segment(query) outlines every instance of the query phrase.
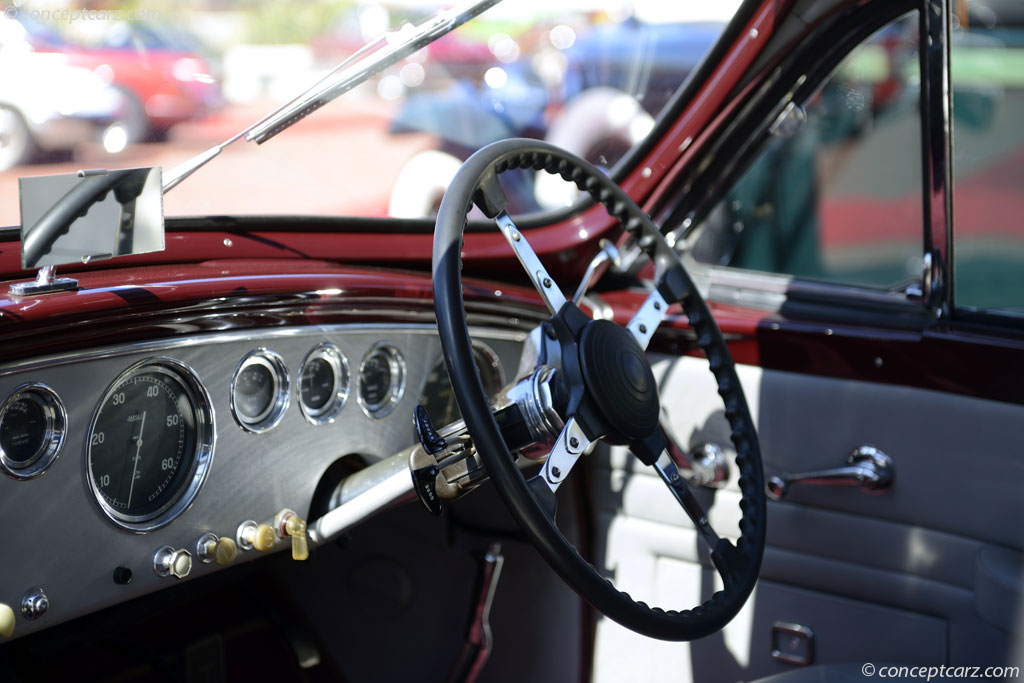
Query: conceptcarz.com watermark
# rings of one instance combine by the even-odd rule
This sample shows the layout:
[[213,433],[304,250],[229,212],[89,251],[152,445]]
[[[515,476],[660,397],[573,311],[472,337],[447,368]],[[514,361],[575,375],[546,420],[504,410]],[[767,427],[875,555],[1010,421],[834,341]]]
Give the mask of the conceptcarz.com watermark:
[[157,9],[92,9],[70,8],[46,9],[30,9],[7,6],[3,11],[5,18],[13,20],[30,20],[41,23],[73,23],[77,21],[159,21],[162,13]]
[[946,665],[932,666],[879,665],[868,662],[863,664],[860,672],[866,677],[900,679],[911,678],[920,679],[928,681],[942,679],[967,679],[971,678],[992,679],[1001,679],[1020,678],[1020,667],[1012,666],[950,666]]

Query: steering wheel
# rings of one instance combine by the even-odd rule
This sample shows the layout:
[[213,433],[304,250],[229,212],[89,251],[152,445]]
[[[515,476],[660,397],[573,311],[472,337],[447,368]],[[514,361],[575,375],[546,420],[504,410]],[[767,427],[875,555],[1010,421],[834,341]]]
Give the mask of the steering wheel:
[[[723,336],[679,258],[656,227],[630,197],[593,165],[561,149],[537,140],[511,139],[496,142],[478,151],[463,164],[446,191],[437,217],[433,254],[433,280],[437,320],[443,352],[457,401],[478,454],[509,510],[548,563],[579,595],[612,620],[646,636],[667,640],[693,640],[719,630],[738,612],[755,586],[763,554],[766,522],[765,484],[757,436],[735,368]],[[554,524],[555,493],[576,462],[598,439],[627,446],[645,464],[655,468],[709,547],[711,559],[725,586],[703,604],[679,612],[647,606],[617,589],[578,554]],[[468,212],[474,202],[489,218],[494,218],[552,314],[547,324],[557,338],[559,352],[547,364],[558,366],[565,388],[564,425],[539,473],[527,481],[501,435],[476,370],[464,307],[461,276],[461,247]],[[600,202],[637,241],[655,264],[654,288],[626,328],[606,320],[592,320],[563,295],[505,209],[507,201],[497,175],[518,167],[560,175]],[[644,350],[671,304],[680,302],[718,384],[736,453],[742,513],[736,545],[717,535],[666,451],[665,437],[659,425],[660,405],[657,385]]]

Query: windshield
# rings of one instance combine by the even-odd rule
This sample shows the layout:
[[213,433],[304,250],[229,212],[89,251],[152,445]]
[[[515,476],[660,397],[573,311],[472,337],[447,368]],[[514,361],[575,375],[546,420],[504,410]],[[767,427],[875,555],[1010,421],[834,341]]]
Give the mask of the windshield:
[[[165,197],[166,215],[293,214],[419,217],[432,215],[454,170],[475,150],[495,140],[517,136],[547,139],[608,169],[651,131],[656,115],[716,41],[739,2],[502,2],[472,21],[395,64],[266,143],[237,142]],[[173,167],[228,139],[309,87],[369,41],[424,22],[447,5],[400,0],[362,3],[338,1],[258,4],[236,0],[201,0],[181,8],[168,2],[122,9],[85,9],[51,2],[4,4],[0,29],[0,177],[0,225],[19,224],[17,178],[94,168]],[[509,194],[516,211],[551,209],[571,203],[574,197],[562,183],[512,177]]]

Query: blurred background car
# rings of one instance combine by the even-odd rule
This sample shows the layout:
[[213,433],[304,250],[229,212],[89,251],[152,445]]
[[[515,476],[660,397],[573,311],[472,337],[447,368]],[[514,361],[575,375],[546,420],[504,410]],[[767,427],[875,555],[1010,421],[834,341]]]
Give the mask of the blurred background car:
[[[28,40],[28,34],[18,22],[0,17],[0,107],[0,171],[31,160],[44,153],[70,152],[82,142],[100,142],[108,153],[121,152],[128,142],[128,134],[123,122],[128,105],[120,92],[90,70],[72,66],[62,54],[36,51]],[[47,83],[47,88],[41,88],[39,83]]]
[[223,103],[218,82],[208,59],[198,42],[185,33],[166,26],[135,21],[129,22],[110,21],[83,23],[84,27],[100,29],[96,34],[81,33],[76,36],[85,39],[85,44],[58,35],[39,22],[18,18],[36,52],[62,53],[68,64],[94,72],[119,90],[127,103],[124,121],[131,142],[165,139],[170,128],[179,123],[199,118],[219,108]]

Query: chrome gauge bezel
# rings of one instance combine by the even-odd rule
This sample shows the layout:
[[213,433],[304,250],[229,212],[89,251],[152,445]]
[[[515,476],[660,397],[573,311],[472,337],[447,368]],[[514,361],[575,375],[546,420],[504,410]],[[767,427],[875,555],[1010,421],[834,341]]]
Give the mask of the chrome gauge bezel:
[[[391,414],[406,392],[407,370],[406,362],[400,351],[387,341],[378,341],[370,347],[361,360],[356,380],[356,387],[357,401],[364,414],[374,419],[381,419]],[[371,404],[366,401],[362,389],[362,378],[367,361],[381,351],[387,355],[390,374],[390,387],[387,397],[377,404]]]
[[27,480],[43,474],[57,459],[62,449],[67,433],[67,415],[62,401],[53,389],[44,384],[32,382],[20,385],[11,391],[0,406],[0,424],[11,405],[23,397],[28,397],[42,407],[47,422],[43,437],[43,445],[28,462],[18,462],[11,459],[0,445],[0,467],[7,476],[19,480]]
[[[296,397],[301,411],[306,420],[315,425],[321,425],[333,422],[347,402],[351,380],[347,357],[333,343],[322,343],[311,350],[304,359],[300,368],[295,385]],[[323,360],[331,367],[334,378],[334,389],[332,398],[320,408],[315,409],[305,404],[302,394],[302,378],[305,372],[307,365],[316,360]]]
[[[283,418],[289,405],[290,385],[287,367],[279,354],[271,349],[261,347],[251,351],[240,360],[232,376],[230,387],[230,407],[236,422],[243,430],[257,434],[266,432],[277,426]],[[241,414],[236,408],[236,383],[241,372],[254,365],[261,365],[268,370],[274,383],[273,392],[273,399],[265,412],[254,418],[249,418]]]
[[[504,367],[501,362],[497,352],[485,343],[475,339],[470,341],[474,351],[478,351],[491,367],[494,372],[495,381],[492,386],[485,386],[484,388],[490,396],[496,394],[501,388],[505,386],[507,380]],[[443,363],[443,355],[439,358]]]
[[[83,459],[88,485],[101,511],[118,527],[135,532],[148,532],[164,527],[182,514],[192,505],[208,476],[213,457],[216,438],[214,408],[208,391],[192,368],[177,359],[166,357],[154,357],[141,360],[121,372],[109,385],[94,409],[85,441],[86,458]],[[134,375],[145,372],[164,373],[176,379],[185,390],[195,417],[195,444],[192,462],[185,483],[177,493],[158,509],[143,515],[130,515],[119,512],[107,503],[93,477],[91,447],[93,433],[101,410],[116,389]]]
[[[471,342],[474,358],[482,357],[494,372],[494,381],[492,385],[483,387],[489,397],[495,395],[507,383],[504,367],[497,353],[488,344],[472,338]],[[438,355],[436,359],[428,368],[421,384],[417,400],[422,403],[427,391],[430,387],[430,379],[434,369],[440,364],[444,368],[447,376],[447,369],[443,355]],[[443,425],[434,425],[438,428]]]

